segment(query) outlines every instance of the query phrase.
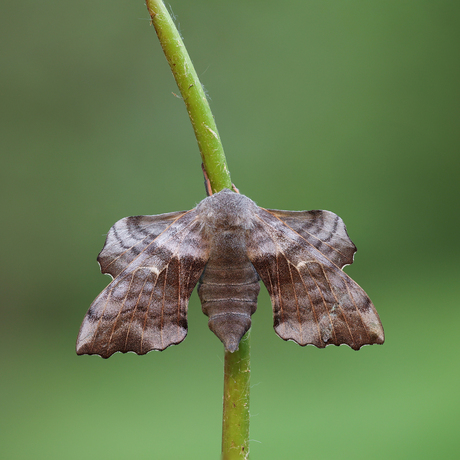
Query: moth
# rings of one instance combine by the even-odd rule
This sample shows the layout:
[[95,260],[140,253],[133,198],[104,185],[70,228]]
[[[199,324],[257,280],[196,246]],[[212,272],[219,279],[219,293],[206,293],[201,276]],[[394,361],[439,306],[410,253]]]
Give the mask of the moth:
[[237,350],[241,339],[251,326],[251,316],[256,310],[260,279],[271,296],[275,331],[283,340],[292,340],[303,346],[310,344],[322,348],[330,344],[347,344],[356,351],[365,344],[384,343],[384,332],[377,312],[365,291],[341,270],[344,266],[352,263],[356,248],[348,236],[345,225],[340,217],[330,211],[285,211],[260,208],[246,196],[226,189],[204,199],[193,210],[148,216],[127,217],[115,223],[108,233],[105,245],[98,258],[102,272],[112,276],[113,280],[92,303],[84,319],[77,340],[77,354],[97,354],[106,359],[117,351],[144,354],[152,350],[160,350],[183,341],[187,333],[187,308],[189,299],[196,283],[204,314],[209,317],[208,324],[230,353]]

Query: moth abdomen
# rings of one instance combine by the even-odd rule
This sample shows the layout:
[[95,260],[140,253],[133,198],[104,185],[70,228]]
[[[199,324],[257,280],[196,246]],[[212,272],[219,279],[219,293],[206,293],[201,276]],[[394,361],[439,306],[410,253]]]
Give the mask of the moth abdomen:
[[[257,275],[250,265],[246,270],[245,276],[239,280],[229,279],[228,273],[221,273],[222,276],[218,276],[218,270],[209,269],[209,278],[207,275],[207,267],[198,286],[198,292],[202,305],[202,312],[209,317],[208,326],[221,340],[228,351],[233,352],[237,349],[241,339],[251,326],[251,316],[257,309],[257,298],[260,288]],[[238,269],[237,271],[244,272],[245,270]],[[213,282],[207,282],[210,277]]]

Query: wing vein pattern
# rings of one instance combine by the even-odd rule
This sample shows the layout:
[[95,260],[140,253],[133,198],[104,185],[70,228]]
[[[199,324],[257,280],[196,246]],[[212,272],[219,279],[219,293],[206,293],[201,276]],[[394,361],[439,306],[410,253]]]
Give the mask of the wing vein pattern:
[[106,359],[117,351],[125,352],[132,351],[138,354],[144,354],[151,350],[162,350],[171,345],[179,343],[184,339],[187,333],[187,307],[189,298],[206,264],[209,254],[209,244],[204,236],[202,227],[195,210],[155,216],[139,216],[122,219],[113,226],[107,237],[106,244],[98,258],[103,272],[110,274],[115,278],[101,293],[92,304],[83,322],[77,342],[77,354],[98,354]]
[[[327,211],[290,212],[259,208],[259,212],[254,220],[254,230],[248,234],[248,255],[271,296],[274,318],[274,328],[278,335],[285,340],[292,340],[301,345],[312,344],[321,348],[331,344],[346,344],[355,349],[359,349],[362,345],[383,342],[383,330],[376,311],[367,295],[341,268],[353,261],[353,256],[356,249],[347,234],[345,226],[339,217]],[[273,278],[277,280],[276,286],[272,282]]]

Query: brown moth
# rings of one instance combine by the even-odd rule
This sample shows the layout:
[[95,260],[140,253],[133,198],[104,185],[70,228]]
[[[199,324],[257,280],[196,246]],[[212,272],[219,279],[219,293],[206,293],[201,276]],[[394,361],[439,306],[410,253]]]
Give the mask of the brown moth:
[[121,219],[109,231],[104,248],[98,258],[102,272],[110,274],[114,279],[94,301],[84,319],[77,341],[77,354],[98,354],[106,359],[117,351],[144,354],[152,350],[162,350],[171,345],[180,343],[187,335],[187,304],[197,282],[203,312],[209,317],[208,325],[231,353],[236,350],[241,339],[251,326],[251,315],[255,312],[260,278],[268,290],[272,301],[275,331],[283,340],[292,340],[303,346],[310,344],[322,348],[330,344],[346,344],[356,350],[364,345],[384,342],[383,328],[375,308],[363,289],[342,271],[342,267],[352,263],[356,248],[349,238],[341,218],[329,211],[286,211],[263,209],[245,196],[226,189],[204,199],[193,210],[150,216],[138,216]]

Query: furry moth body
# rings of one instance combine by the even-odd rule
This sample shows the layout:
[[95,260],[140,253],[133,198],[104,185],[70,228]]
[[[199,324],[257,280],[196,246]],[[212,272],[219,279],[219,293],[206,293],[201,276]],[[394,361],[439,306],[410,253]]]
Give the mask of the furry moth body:
[[236,230],[236,228],[221,231],[215,229],[210,257],[198,285],[198,292],[202,305],[202,311],[209,317],[208,326],[218,336],[228,350],[232,352],[238,348],[239,341],[251,326],[251,316],[257,309],[257,299],[260,289],[258,276],[246,253],[245,240],[245,233],[250,230],[243,227],[243,231]]
[[121,219],[109,231],[105,245],[98,258],[102,272],[110,274],[114,279],[94,301],[84,318],[77,341],[77,354],[98,354],[106,359],[117,351],[144,354],[152,350],[162,350],[183,340],[187,333],[187,305],[194,287],[198,282],[198,293],[211,330],[220,338],[227,350],[233,352],[251,325],[251,315],[255,312],[260,278],[271,295],[275,332],[285,340],[292,340],[301,345],[313,344],[318,347],[346,344],[355,350],[366,344],[383,343],[384,333],[378,314],[366,293],[341,270],[343,266],[352,263],[356,248],[347,235],[344,223],[336,214],[326,211],[281,211],[261,208],[245,196],[226,189],[205,199],[193,210],[150,216],[138,216]]

